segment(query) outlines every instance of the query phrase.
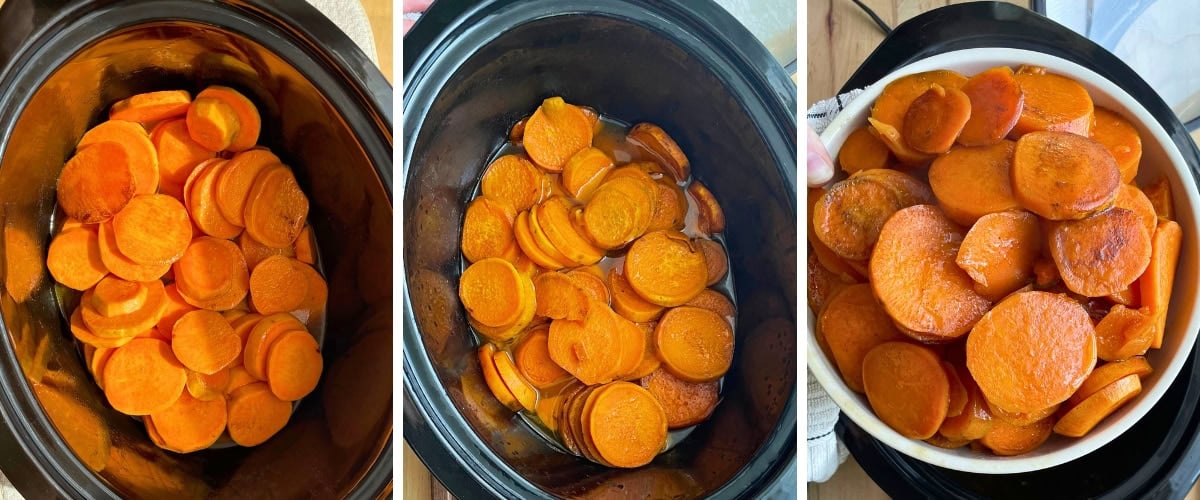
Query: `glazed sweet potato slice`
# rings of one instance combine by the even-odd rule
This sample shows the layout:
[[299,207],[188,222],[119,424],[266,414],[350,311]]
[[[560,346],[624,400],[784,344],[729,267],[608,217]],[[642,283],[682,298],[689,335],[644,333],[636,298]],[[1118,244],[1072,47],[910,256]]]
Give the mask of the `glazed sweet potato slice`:
[[834,184],[817,200],[812,212],[812,218],[815,235],[826,246],[840,257],[852,260],[862,260],[870,257],[884,223],[902,207],[895,194],[884,185],[869,179],[849,179]]
[[935,83],[925,92],[916,98],[910,105],[905,115],[902,131],[902,139],[914,150],[924,153],[939,154],[949,150],[957,139],[972,112],[971,102],[968,96],[957,88],[947,88]]
[[913,101],[928,90],[934,83],[946,88],[952,88],[959,89],[968,81],[966,77],[956,72],[948,70],[935,70],[903,76],[888,84],[874,103],[871,109],[871,119],[896,127],[902,126],[905,116]]
[[695,246],[687,236],[677,232],[660,231],[648,234],[638,239],[630,246],[624,262],[624,276],[631,287],[646,301],[666,307],[681,305],[692,299],[704,289],[707,281],[708,271],[703,252]]
[[838,152],[838,164],[844,171],[850,174],[863,170],[887,168],[892,160],[890,149],[875,135],[871,133],[867,126],[855,130],[848,136]]
[[590,265],[600,261],[603,257],[603,251],[595,246],[580,233],[571,219],[570,204],[565,198],[554,196],[536,207],[537,217],[531,216],[531,228],[534,232],[536,239],[539,231],[548,239],[549,243],[567,258],[578,265]]
[[103,368],[103,378],[105,382],[105,395],[109,404],[115,409],[128,415],[148,415],[164,410],[176,401],[183,392],[186,381],[186,369],[179,363],[166,342],[154,339],[136,339],[115,350]]
[[[122,148],[134,181],[136,195],[152,194],[157,191],[160,179],[157,157],[157,153],[145,129],[136,123],[121,121],[107,121],[94,127],[84,134],[77,146],[77,154],[95,144],[110,142],[117,144]],[[108,159],[109,162],[120,161],[115,159]]]
[[514,348],[514,359],[517,367],[526,380],[539,389],[549,388],[571,379],[571,375],[554,362],[550,357],[548,343],[549,334],[548,327],[536,327]]
[[[232,136],[227,147],[220,149],[214,149],[214,151],[228,150],[234,152],[239,152],[252,148],[257,144],[261,129],[261,118],[257,108],[252,101],[243,94],[229,87],[216,85],[211,85],[200,92],[193,103],[208,99],[214,99],[225,104],[232,111],[237,123],[236,131]],[[192,114],[189,109],[189,119]]]
[[499,257],[505,254],[515,242],[512,226],[515,220],[515,212],[504,202],[482,196],[473,200],[468,204],[464,221],[461,247],[464,255],[468,261],[474,262],[493,257]]
[[186,120],[182,119],[172,119],[158,124],[152,131],[150,135],[151,142],[157,154],[158,166],[160,177],[160,187],[170,184],[182,186],[193,169],[203,161],[213,158],[215,154],[192,139],[187,129]]
[[1030,425],[1024,426],[1016,426],[1001,420],[995,421],[991,429],[983,437],[979,439],[979,443],[997,455],[1004,456],[1015,456],[1030,452],[1039,447],[1048,439],[1055,422],[1053,418],[1046,418]]
[[523,283],[530,280],[516,271],[512,264],[502,259],[491,258],[476,262],[464,270],[459,280],[458,293],[464,307],[472,318],[484,326],[499,327],[511,324],[519,318],[523,308],[534,299],[525,295],[528,289]]
[[245,385],[232,393],[229,398],[228,406],[227,429],[231,439],[239,445],[247,447],[256,446],[265,442],[285,427],[291,415],[292,404],[273,395],[265,382],[258,382]]
[[514,238],[523,253],[531,260],[540,267],[550,270],[557,270],[567,266],[566,264],[556,259],[543,251],[533,238],[529,220],[530,211],[522,211],[517,216],[513,228]]
[[958,376],[958,372],[954,365],[947,361],[942,361],[943,368],[946,373],[949,386],[947,413],[947,418],[953,417],[961,415],[966,407],[968,400],[967,390],[965,386]]
[[923,153],[912,148],[905,142],[901,132],[896,126],[868,117],[869,130],[873,135],[887,146],[900,163],[911,167],[926,164],[936,156],[932,154]]
[[298,184],[291,170],[285,167],[275,166],[266,169],[257,176],[248,196],[245,209],[246,230],[257,240],[271,247],[283,247],[292,245],[305,224],[309,208],[308,199]]
[[1149,307],[1138,309],[1132,309],[1116,303],[1096,326],[1097,346],[1097,357],[1105,361],[1118,361],[1144,354],[1154,341],[1154,317]]
[[1050,234],[1050,252],[1066,286],[1073,292],[1089,297],[1100,297],[1119,292],[1134,282],[1147,268],[1151,259],[1151,239],[1137,214],[1129,210],[1121,208],[1114,208],[1081,220],[1060,222],[1053,225]]
[[1137,174],[1142,152],[1142,146],[1140,136],[1136,128],[1125,118],[1113,111],[1097,106],[1094,111],[1094,120],[1090,132],[1090,137],[1104,146],[1112,155],[1117,163],[1120,172],[1121,182],[1126,184],[1132,182]]
[[687,187],[688,193],[692,195],[698,211],[697,228],[703,233],[711,235],[723,232],[725,228],[725,217],[723,211],[714,194],[699,180],[693,180]]
[[538,166],[550,172],[561,172],[569,158],[581,150],[591,146],[593,131],[592,123],[579,107],[566,103],[560,96],[546,98],[525,124],[522,137],[522,143],[528,155]]
[[608,173],[614,166],[613,159],[599,149],[590,147],[579,151],[569,159],[563,169],[561,179],[563,186],[572,197],[582,202],[587,202]]
[[507,351],[498,351],[492,355],[498,374],[505,385],[515,397],[522,408],[528,411],[534,411],[537,397],[537,393],[533,386],[519,372],[510,355]]
[[607,249],[613,249],[621,247],[645,233],[649,226],[654,210],[654,204],[657,197],[656,189],[652,183],[630,178],[620,178],[603,183],[585,205],[583,211],[583,219],[584,231],[596,246]]
[[57,181],[57,202],[69,216],[88,224],[99,223],[109,220],[131,200],[137,190],[137,186],[128,156],[123,147],[115,142],[100,142],[80,151],[67,161]]
[[876,346],[886,342],[906,338],[896,328],[892,320],[878,303],[869,284],[849,285],[831,299],[820,313],[817,322],[817,328],[829,349],[846,385],[855,392],[864,393],[863,378],[863,358]]
[[689,203],[683,190],[669,178],[664,176],[654,182],[656,194],[655,208],[647,231],[668,230],[679,230],[683,229],[689,206]]
[[1166,317],[1173,288],[1176,267],[1178,262],[1182,240],[1182,230],[1179,224],[1171,220],[1159,221],[1151,242],[1151,254],[1150,261],[1138,282],[1143,306],[1149,307],[1155,319],[1154,332],[1154,339],[1151,346],[1156,349],[1161,347],[1165,331]]
[[299,267],[307,265],[293,259],[281,256],[272,256],[259,263],[250,274],[249,283],[249,295],[251,305],[257,313],[266,315],[294,310],[302,304],[307,293],[307,280]]
[[[1080,304],[1063,295],[1037,291],[1031,291],[1013,295],[1003,300],[984,316],[974,328],[966,343],[967,367],[988,401],[994,406],[1015,413],[1033,413],[1064,401],[1079,387],[1095,365],[1096,359],[1095,330],[1087,313]],[[1054,358],[1046,359],[1044,353],[1055,353]]]
[[1170,220],[1174,220],[1174,208],[1171,193],[1170,183],[1166,177],[1160,177],[1159,179],[1151,183],[1144,188],[1143,193],[1147,196],[1155,210],[1157,216]]
[[143,123],[152,123],[185,115],[191,103],[191,94],[185,90],[169,90],[137,94],[114,103],[110,108],[109,119]]
[[683,305],[688,306],[697,307],[715,312],[720,316],[732,322],[736,316],[736,312],[733,303],[722,293],[710,288],[704,290],[698,295],[690,301]]
[[1011,173],[1014,196],[1022,206],[1044,218],[1052,220],[1078,219],[1110,206],[1115,198],[1120,181],[1120,173],[1112,156],[1102,145],[1086,137],[1066,132],[1041,131],[1025,134],[1017,141]]
[[627,382],[615,382],[596,392],[595,399],[587,413],[587,427],[584,431],[596,450],[595,457],[614,467],[633,468],[647,464],[665,448],[667,433],[667,417],[662,407],[651,393],[640,386]]
[[1140,393],[1142,389],[1139,376],[1132,374],[1121,378],[1088,397],[1063,415],[1053,427],[1054,432],[1069,437],[1081,437],[1086,434],[1104,419]]
[[245,207],[255,180],[267,167],[280,164],[279,158],[267,149],[251,149],[235,154],[214,177],[213,184],[213,198],[217,209],[225,220],[236,226],[245,227]]
[[543,199],[544,173],[522,156],[514,154],[500,156],[487,167],[481,180],[480,187],[482,194],[492,199],[503,201],[518,212],[526,210]]
[[967,146],[985,146],[998,143],[1006,137],[1015,125],[1021,114],[1024,104],[1024,96],[1011,68],[1007,66],[1001,66],[983,71],[971,77],[963,86],[961,90],[969,98],[971,105],[971,114],[958,138],[958,143]]
[[949,394],[949,382],[937,354],[929,348],[906,342],[893,341],[879,344],[867,352],[862,362],[862,381],[869,402],[876,415],[890,427],[900,434],[913,439],[927,439],[935,434],[946,416]]
[[639,123],[630,129],[626,136],[627,140],[640,145],[652,153],[677,181],[686,181],[690,175],[690,162],[676,142],[659,126],[649,123]]
[[599,299],[592,298],[576,280],[560,272],[545,272],[533,277],[533,284],[536,296],[536,311],[534,315],[555,319],[581,320],[586,316],[590,301]]
[[974,380],[963,364],[959,363],[953,365],[957,377],[964,387],[966,394],[966,400],[961,413],[955,416],[948,415],[939,428],[939,434],[951,440],[962,440],[969,441],[981,438],[991,429],[993,417],[986,401]]
[[699,383],[718,379],[728,371],[734,354],[733,331],[728,321],[710,310],[686,306],[669,309],[659,321],[655,329],[655,349],[663,363],[664,367],[683,380]]
[[1015,426],[1022,427],[1030,425],[1052,416],[1057,412],[1061,405],[1057,404],[1034,412],[1011,412],[995,406],[989,403],[989,410],[995,419]]
[[176,199],[166,195],[137,195],[112,220],[112,227],[117,246],[123,255],[140,264],[158,264],[177,261],[192,240],[192,226],[187,209]]
[[52,277],[59,283],[74,290],[83,291],[93,286],[109,273],[103,262],[100,252],[98,231],[94,228],[80,227],[61,232],[50,243],[46,260],[46,265]]
[[608,285],[611,292],[612,308],[623,317],[635,322],[645,322],[657,320],[665,310],[663,306],[646,301],[631,287],[623,274],[615,268],[609,271],[608,278]]
[[481,367],[481,371],[485,382],[493,394],[502,405],[513,411],[519,411],[521,408],[520,404],[501,378],[496,368],[494,355],[498,352],[494,345],[490,343],[484,343],[477,351],[477,356]]
[[1085,88],[1070,78],[1042,71],[1019,71],[1013,76],[1021,88],[1024,99],[1021,114],[1009,137],[1016,138],[1035,131],[1057,131],[1088,137],[1093,119],[1094,107],[1092,99]]
[[907,334],[920,336],[919,340],[948,341],[965,334],[989,308],[989,302],[975,291],[972,280],[955,262],[963,236],[960,228],[951,223],[938,208],[928,205],[917,205],[899,210],[884,224],[870,261],[871,284],[884,309]]
[[668,429],[677,429],[689,427],[700,423],[707,419],[715,409],[719,399],[719,383],[715,381],[697,384],[681,380],[660,368],[639,381],[640,385],[648,390],[658,401],[663,408],[667,418]]
[[1153,368],[1143,356],[1135,356],[1119,361],[1106,363],[1096,367],[1084,382],[1066,402],[1067,408],[1072,408],[1111,384],[1131,374],[1141,378],[1153,372]]
[[1003,140],[994,144],[977,147],[955,147],[932,162],[928,175],[930,188],[937,202],[951,220],[963,226],[971,226],[983,215],[1021,208],[1013,194],[1010,173],[1016,142]]
[[1140,189],[1131,184],[1121,184],[1113,205],[1114,207],[1127,209],[1133,212],[1138,216],[1146,230],[1147,234],[1153,235],[1158,222],[1158,218],[1152,203]]
[[548,350],[554,362],[585,384],[592,385],[603,383],[613,380],[618,375],[621,353],[619,346],[620,337],[611,333],[616,327],[615,321],[618,316],[602,303],[592,301],[583,320],[577,321],[562,319],[552,321],[549,329],[548,340]]
[[226,429],[227,409],[226,400],[220,397],[209,400],[200,400],[192,396],[185,390],[174,403],[162,411],[151,414],[148,419],[160,439],[160,447],[179,453],[189,453],[208,448],[213,445]]
[[975,291],[992,301],[996,301],[1032,281],[1034,263],[1040,256],[1042,245],[1042,234],[1038,218],[1030,213],[1022,211],[1009,211],[984,215],[969,230],[963,240],[955,261],[975,282]]
[[726,275],[728,271],[728,258],[723,244],[715,240],[698,238],[693,241],[700,248],[704,255],[706,264],[708,268],[708,275],[706,286],[711,286],[721,281]]
[[932,204],[936,201],[929,186],[920,180],[906,173],[891,169],[873,169],[871,170],[861,171],[851,175],[851,179],[868,179],[882,184],[894,193],[902,208],[920,204]]
[[591,268],[585,267],[572,270],[566,273],[591,299],[607,304],[611,301],[611,294],[602,276],[604,275],[597,269],[593,273]]

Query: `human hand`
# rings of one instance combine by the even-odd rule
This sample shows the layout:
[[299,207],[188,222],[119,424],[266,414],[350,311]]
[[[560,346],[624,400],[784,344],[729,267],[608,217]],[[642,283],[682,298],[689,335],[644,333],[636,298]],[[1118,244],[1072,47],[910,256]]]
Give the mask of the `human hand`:
[[819,186],[825,184],[832,178],[834,173],[832,160],[827,150],[814,130],[811,126],[806,125],[807,131],[807,180],[808,186],[813,187]]
[[407,33],[407,32],[415,22],[415,19],[410,19],[408,14],[420,14],[427,10],[434,0],[403,0],[403,13],[405,16],[402,20],[402,36]]

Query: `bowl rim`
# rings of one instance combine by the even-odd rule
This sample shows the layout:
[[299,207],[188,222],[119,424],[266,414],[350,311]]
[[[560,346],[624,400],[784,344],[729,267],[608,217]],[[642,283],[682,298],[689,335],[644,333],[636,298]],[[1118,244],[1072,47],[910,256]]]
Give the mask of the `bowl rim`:
[[[1047,453],[1029,456],[1000,457],[981,453],[964,456],[901,435],[882,422],[859,395],[849,390],[842,380],[839,372],[825,356],[815,338],[815,317],[810,308],[806,308],[808,321],[807,358],[809,369],[843,413],[870,435],[899,452],[932,465],[965,472],[992,474],[1008,474],[1035,471],[1059,465],[1083,456],[1105,445],[1140,421],[1167,391],[1189,357],[1175,355],[1161,371],[1153,386],[1141,393],[1120,420],[1090,433],[1067,446]],[[1182,153],[1163,127],[1143,105],[1109,79],[1081,65],[1054,55],[1025,49],[989,47],[948,51],[908,62],[867,87],[846,105],[820,136],[834,157],[851,128],[866,120],[865,113],[887,84],[902,76],[935,69],[953,69],[967,64],[985,66],[1029,64],[1049,68],[1054,72],[1077,80],[1086,87],[1093,87],[1117,101],[1162,147],[1172,169],[1180,175],[1183,192],[1174,193],[1176,202],[1191,207],[1200,206],[1200,194]],[[1191,353],[1200,325],[1200,308],[1192,308],[1178,353]]]

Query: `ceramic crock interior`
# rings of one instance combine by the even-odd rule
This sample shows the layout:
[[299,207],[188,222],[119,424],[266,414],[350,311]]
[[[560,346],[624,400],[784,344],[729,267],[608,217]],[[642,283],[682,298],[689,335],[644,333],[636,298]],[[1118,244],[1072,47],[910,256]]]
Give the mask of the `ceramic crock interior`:
[[[794,165],[780,166],[772,159],[755,119],[714,74],[662,35],[624,20],[594,15],[559,15],[522,24],[483,44],[440,88],[416,137],[405,188],[405,262],[409,296],[425,353],[431,365],[452,405],[443,411],[461,412],[488,451],[503,460],[512,471],[549,493],[569,497],[613,494],[662,497],[699,495],[716,490],[742,468],[775,433],[786,405],[795,393],[795,223],[793,187],[781,174]],[[694,175],[711,189],[723,207],[728,221],[726,234],[739,307],[734,361],[715,414],[682,443],[647,466],[636,470],[607,469],[551,449],[494,398],[483,383],[474,354],[475,346],[456,296],[462,211],[490,155],[505,139],[509,127],[552,95],[595,108],[601,113],[632,123],[647,121],[663,126],[692,160]]]
[[[318,89],[285,59],[246,37],[208,25],[174,22],[139,25],[110,34],[74,55],[37,88],[19,118],[0,163],[0,220],[4,229],[0,255],[5,267],[0,312],[13,350],[29,389],[76,458],[121,496],[159,498],[244,497],[246,491],[269,492],[278,497],[342,497],[362,479],[391,438],[391,203],[374,165],[351,128]],[[195,92],[210,84],[230,85],[255,101],[263,117],[261,142],[292,167],[311,202],[310,215],[330,291],[324,347],[325,369],[320,387],[302,401],[287,427],[268,442],[255,448],[232,448],[179,455],[155,448],[138,422],[111,409],[88,375],[54,300],[53,282],[44,265],[55,201],[55,179],[83,132],[106,118],[111,103],[139,92],[180,88]],[[33,414],[15,416],[24,419],[43,418]]]

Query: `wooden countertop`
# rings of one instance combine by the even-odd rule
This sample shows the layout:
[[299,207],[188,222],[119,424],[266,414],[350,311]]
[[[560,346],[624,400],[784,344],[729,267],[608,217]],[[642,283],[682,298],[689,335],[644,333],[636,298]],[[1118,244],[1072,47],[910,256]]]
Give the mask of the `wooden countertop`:
[[[864,12],[850,0],[808,0],[807,24],[808,86],[806,107],[833,95],[883,39],[883,34]],[[815,500],[860,500],[883,499],[889,498],[867,475],[851,456],[838,470],[830,480],[824,483],[809,483],[807,488],[808,498]],[[862,0],[889,26],[894,26],[923,12],[950,4],[964,3],[971,0]],[[1187,499],[1200,500],[1200,483],[1187,494]],[[1028,8],[1029,0],[1010,0],[1010,2]],[[1193,133],[1193,138],[1200,138],[1200,132]]]

